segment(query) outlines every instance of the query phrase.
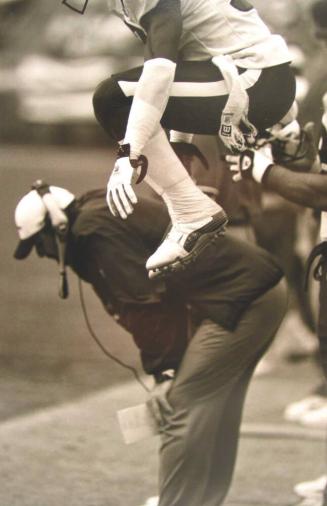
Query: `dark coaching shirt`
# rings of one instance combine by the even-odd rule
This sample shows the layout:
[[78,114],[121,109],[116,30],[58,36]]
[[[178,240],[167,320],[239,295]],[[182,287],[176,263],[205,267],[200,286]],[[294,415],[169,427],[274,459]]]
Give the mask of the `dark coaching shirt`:
[[113,217],[108,210],[104,198],[104,192],[95,193],[91,198],[81,202],[80,210],[72,230],[77,251],[75,265],[81,277],[92,283],[104,303],[108,304],[109,300],[119,308],[126,304],[146,304],[158,302],[166,298],[189,304],[195,307],[201,318],[209,318],[228,329],[235,327],[243,311],[258,297],[277,284],[283,275],[281,268],[270,254],[257,246],[239,240],[227,234],[220,237],[206,249],[191,269],[172,277],[165,282],[155,282],[148,279],[145,263],[160,242],[169,222],[169,218],[164,204],[155,199],[140,197],[133,214],[126,220]]
[[176,291],[187,294],[189,303],[198,311],[200,318],[209,318],[225,328],[232,330],[236,327],[242,314],[252,302],[278,283],[283,276],[283,272],[275,259],[266,251],[253,244],[242,241],[234,237],[227,232],[224,236],[219,236],[201,255],[199,261],[195,263],[193,269],[185,272],[171,280],[171,285],[175,287]]
[[139,349],[143,367],[146,373],[155,375],[166,369],[173,369],[177,370],[186,347],[188,336],[188,316],[185,301],[176,299],[172,293],[169,297],[164,296],[166,289],[163,283],[150,281],[145,268],[145,261],[155,249],[167,226],[168,217],[164,206],[159,202],[142,198],[136,207],[135,213],[126,221],[112,216],[106,204],[104,190],[89,193],[78,202],[77,215],[71,231],[72,256],[71,267],[84,280],[92,284],[93,288],[107,310],[121,326],[131,333],[135,343]]
[[137,304],[161,302],[161,293],[165,290],[162,282],[153,283],[149,280],[145,266],[145,262],[155,249],[166,228],[168,219],[164,206],[158,201],[146,198],[140,199],[133,214],[126,220],[112,216],[106,204],[104,191],[100,190],[86,194],[84,198],[80,199],[79,211],[72,228],[74,251],[74,265],[80,276],[87,281],[93,284],[98,275],[102,278],[101,285],[113,301],[123,304]]

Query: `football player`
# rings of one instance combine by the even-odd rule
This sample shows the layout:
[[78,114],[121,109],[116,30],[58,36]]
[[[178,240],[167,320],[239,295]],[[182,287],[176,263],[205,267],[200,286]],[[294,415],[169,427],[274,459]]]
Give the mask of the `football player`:
[[185,264],[204,249],[210,238],[226,224],[226,216],[222,208],[199,191],[172,150],[163,128],[170,130],[171,140],[191,141],[192,134],[218,134],[229,149],[240,151],[255,140],[257,131],[274,125],[290,110],[295,94],[295,79],[289,66],[290,56],[285,42],[281,36],[272,34],[248,0],[140,0],[109,1],[109,6],[144,43],[145,66],[112,76],[97,86],[93,101],[96,118],[108,134],[120,144],[117,160],[108,183],[107,198],[111,213],[126,219],[132,212],[137,200],[132,184],[144,178],[165,201],[172,221],[172,227],[154,254],[147,260],[146,267],[151,273],[166,266],[178,269],[183,259]]

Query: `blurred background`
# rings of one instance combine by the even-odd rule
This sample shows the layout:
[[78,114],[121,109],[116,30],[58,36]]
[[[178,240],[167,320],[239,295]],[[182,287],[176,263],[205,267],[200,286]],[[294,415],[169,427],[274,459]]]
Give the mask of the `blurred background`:
[[[52,261],[38,259],[34,253],[23,263],[12,258],[17,239],[13,216],[15,205],[38,177],[52,184],[65,187],[76,194],[106,185],[109,170],[113,164],[115,149],[95,121],[92,108],[92,94],[97,84],[112,73],[142,64],[142,45],[116,17],[108,14],[105,0],[92,0],[84,16],[73,13],[58,0],[0,0],[0,179],[2,251],[1,265],[0,420],[0,447],[8,456],[6,472],[11,476],[19,471],[23,477],[0,486],[0,503],[9,506],[49,506],[57,503],[88,506],[131,506],[155,492],[154,454],[152,444],[126,450],[117,439],[118,429],[115,425],[115,408],[132,405],[144,399],[144,393],[133,380],[130,372],[109,361],[90,338],[83,319],[76,278],[70,273],[70,298],[63,302],[57,296],[58,272]],[[255,240],[277,256],[285,269],[290,289],[290,309],[273,347],[259,366],[246,409],[244,422],[284,428],[291,434],[288,443],[277,441],[272,429],[273,462],[267,455],[267,466],[256,461],[256,447],[249,441],[241,457],[235,498],[240,497],[243,486],[250,488],[250,499],[241,504],[266,506],[254,479],[261,472],[270,484],[273,475],[275,504],[290,504],[293,483],[302,479],[313,478],[325,469],[319,430],[326,421],[308,424],[306,429],[319,431],[297,433],[297,426],[306,427],[302,422],[287,419],[284,412],[289,404],[310,394],[323,381],[316,358],[317,344],[315,337],[316,287],[312,286],[308,295],[303,292],[303,272],[305,260],[317,238],[318,222],[314,212],[290,204],[275,195],[251,187],[235,188],[221,161],[217,168],[217,150],[208,139],[200,137],[195,140],[209,158],[211,175],[218,187],[220,200],[229,213],[232,229],[247,240]],[[322,97],[326,90],[326,54],[315,37],[310,11],[311,0],[252,0],[254,4],[271,29],[283,35],[289,44],[296,76],[300,124],[314,120],[318,132],[322,114]],[[32,415],[125,383],[126,388],[103,399],[102,409],[95,403],[91,407],[99,427],[93,427],[97,450],[84,450],[85,434],[76,433],[76,424],[88,417],[84,412],[70,412],[61,418],[65,442],[74,440],[73,453],[66,452],[67,475],[58,467],[56,477],[65,485],[52,484],[36,474],[31,478],[8,436],[23,442],[19,448],[32,467],[50,442],[46,436],[31,449],[24,446],[32,434],[9,422]],[[86,304],[95,332],[113,353],[140,370],[138,355],[129,335],[110,320],[91,290],[85,285]],[[92,464],[90,474],[94,482],[79,482],[78,499],[68,502],[69,476],[74,479],[81,470],[79,466],[101,447],[104,436],[110,441],[109,453],[102,455],[103,470]],[[104,429],[97,434],[104,412],[115,432],[111,439]],[[108,463],[112,458],[124,462],[113,471]],[[127,475],[132,482],[133,488],[122,493]],[[64,422],[70,415],[75,422],[68,429]],[[249,468],[256,469],[257,475],[246,473]],[[109,486],[112,499],[106,502]],[[27,486],[30,495],[23,497]]]
[[[135,66],[142,61],[142,46],[115,16],[108,15],[105,1],[92,0],[84,16],[73,13],[59,2],[51,0],[0,0],[0,21],[1,25],[0,40],[0,103],[1,113],[0,142],[81,145],[98,146],[107,142],[95,124],[90,101],[95,85],[111,73]],[[310,12],[310,0],[277,0],[268,3],[263,0],[254,0],[254,4],[271,29],[284,35],[291,47],[293,62],[298,78],[298,99],[301,104],[301,118],[306,118],[319,115],[320,100],[325,73],[324,57],[321,53],[319,44],[314,38]]]

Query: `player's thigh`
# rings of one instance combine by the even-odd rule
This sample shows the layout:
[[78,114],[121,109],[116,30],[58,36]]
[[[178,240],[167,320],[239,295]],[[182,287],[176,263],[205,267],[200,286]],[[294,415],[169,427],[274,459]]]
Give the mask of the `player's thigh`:
[[[221,113],[227,101],[228,96],[226,86],[220,70],[209,60],[205,61],[179,62],[177,66],[174,82],[170,91],[170,96],[161,121],[164,128],[205,135],[215,135],[219,130]],[[263,70],[254,85],[247,89],[249,97],[249,119],[259,130],[264,129],[278,122],[289,110],[294,100],[295,94],[295,80],[289,65],[285,64]],[[112,76],[101,83],[96,89],[93,100],[95,113],[100,123],[108,130],[115,122],[115,131],[123,132],[126,126],[130,108],[143,67],[140,66]],[[252,71],[239,69],[241,75]]]
[[217,135],[219,130],[221,113],[226,103],[227,95],[215,97],[170,97],[164,114],[162,118],[162,126],[167,129],[171,129],[188,133],[192,133],[202,135]]
[[[167,129],[173,129],[181,131],[209,135],[218,133],[221,113],[227,100],[226,87],[221,72],[211,61],[199,61],[197,62],[181,62],[177,64],[175,78],[170,91],[170,96],[161,121],[163,127]],[[112,105],[111,109],[117,112],[117,108],[130,105],[137,88],[137,84],[142,72],[142,66],[114,75],[110,79],[110,101]],[[108,81],[102,88],[106,95],[106,103],[108,104]]]
[[176,69],[175,79],[171,89],[170,96],[166,109],[162,118],[162,124],[165,128],[205,135],[215,135],[219,131],[220,119],[221,113],[226,103],[228,97],[225,83],[222,75],[218,67],[210,60],[204,61],[179,62]]
[[[219,131],[221,114],[226,104],[228,97],[228,93],[224,79],[218,67],[210,61],[203,62],[181,62],[177,67],[175,79],[170,94],[170,98],[161,122],[165,128],[200,134],[214,135]],[[245,87],[249,97],[249,120],[255,125],[258,130],[263,130],[274,125],[284,117],[291,107],[295,98],[295,77],[288,63],[264,69],[260,72],[252,69],[238,68],[239,76]],[[253,83],[250,87],[248,83]]]
[[291,107],[295,99],[295,77],[292,70],[288,64],[284,64],[267,68],[262,71],[260,77],[256,83],[247,90],[249,97],[249,119],[259,130],[263,130],[272,126],[280,121],[284,117]]

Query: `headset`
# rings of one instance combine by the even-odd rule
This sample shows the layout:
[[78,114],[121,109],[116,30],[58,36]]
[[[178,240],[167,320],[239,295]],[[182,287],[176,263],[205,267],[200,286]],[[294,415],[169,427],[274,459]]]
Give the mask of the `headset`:
[[59,206],[51,192],[48,184],[41,180],[37,180],[32,184],[32,189],[37,191],[38,194],[41,198],[48,213],[53,228],[55,232],[55,237],[58,249],[59,273],[60,278],[59,289],[59,294],[60,298],[65,299],[67,298],[69,293],[65,261],[66,248],[67,244],[67,237],[69,226],[68,219],[65,213]]

